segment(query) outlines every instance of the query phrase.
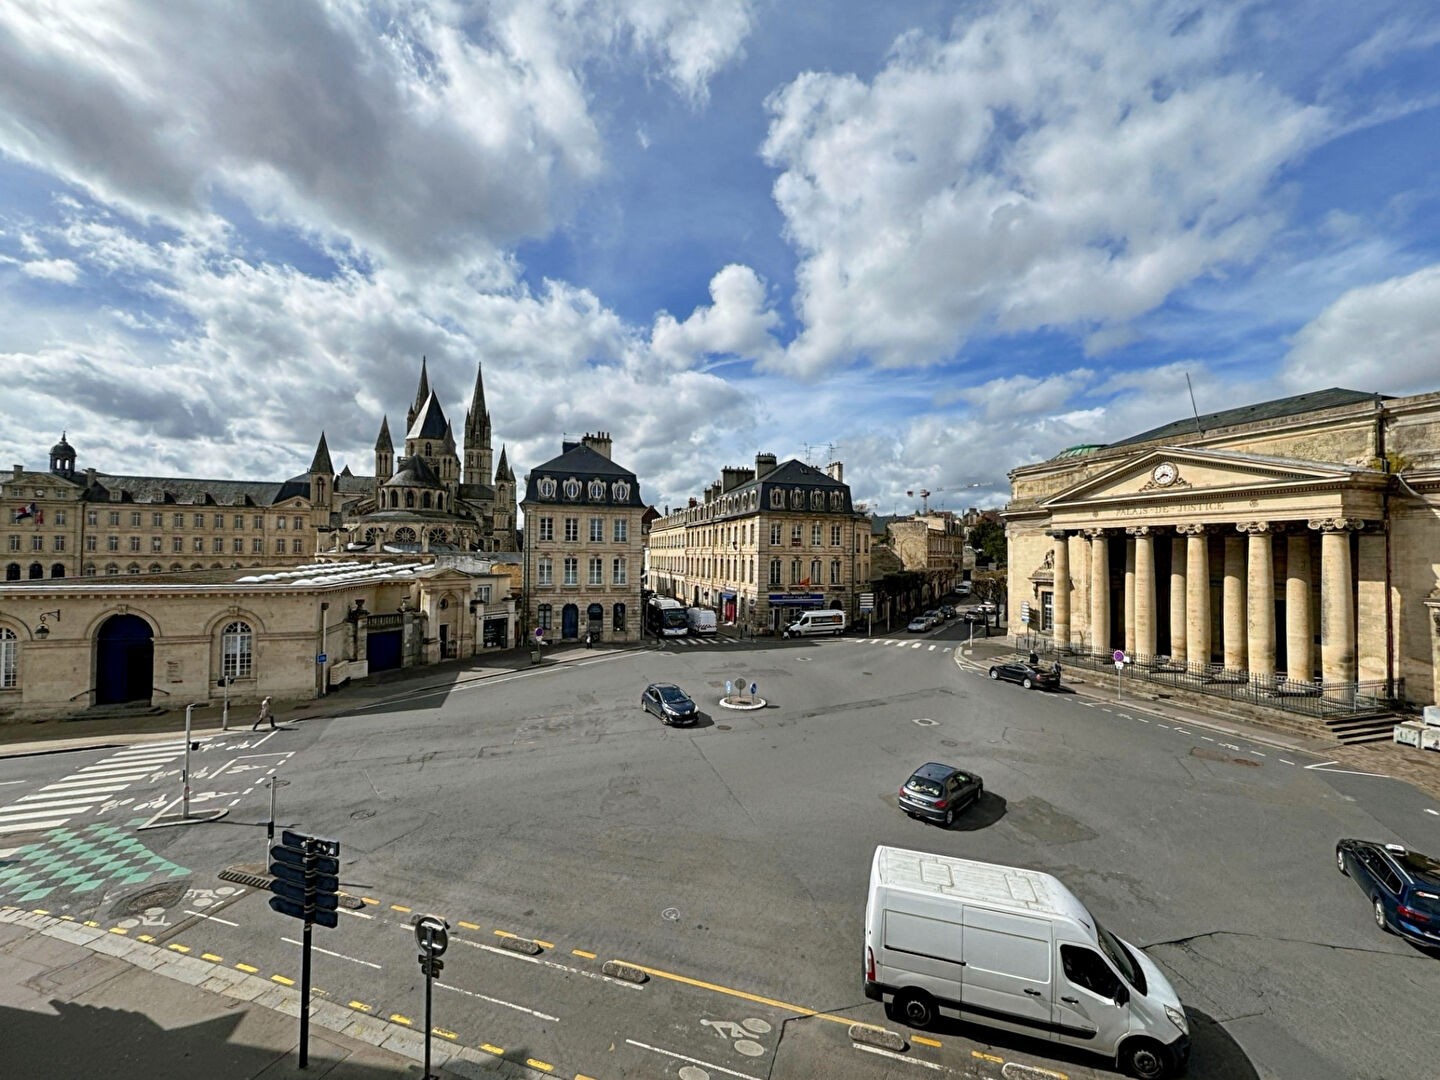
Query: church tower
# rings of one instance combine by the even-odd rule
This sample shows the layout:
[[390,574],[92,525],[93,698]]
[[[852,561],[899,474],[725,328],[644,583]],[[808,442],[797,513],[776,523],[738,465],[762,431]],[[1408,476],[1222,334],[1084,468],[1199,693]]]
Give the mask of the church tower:
[[471,403],[466,415],[464,431],[464,483],[472,485],[485,485],[490,482],[492,474],[492,436],[491,421],[485,402],[482,365],[477,361],[477,375]]
[[413,406],[407,410],[406,429],[407,433],[414,425],[416,417],[424,407],[430,395],[427,370],[426,358],[422,356],[422,369],[420,374],[419,385]]
[[375,448],[375,495],[377,509],[381,506],[382,487],[394,475],[394,449],[386,415],[382,420],[382,424]]
[[335,480],[333,466],[329,453],[325,435],[322,431],[316,451],[308,471],[311,509],[310,517],[312,527],[329,529],[331,523],[332,496]]
[[508,464],[506,449],[503,445],[494,477],[495,500],[493,506],[493,551],[516,551],[515,527],[517,508],[514,473]]

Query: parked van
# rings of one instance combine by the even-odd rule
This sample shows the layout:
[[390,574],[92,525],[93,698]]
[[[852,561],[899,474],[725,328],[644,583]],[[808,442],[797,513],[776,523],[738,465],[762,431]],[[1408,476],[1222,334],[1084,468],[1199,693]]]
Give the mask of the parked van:
[[717,633],[718,627],[716,613],[708,608],[693,606],[687,609],[687,623],[690,634],[709,635]]
[[846,627],[846,616],[842,610],[834,609],[806,610],[793,622],[788,625],[784,632],[785,636],[792,637],[827,634],[840,635]]
[[882,846],[874,854],[865,916],[864,989],[868,998],[885,1001],[895,1016],[915,1027],[929,1027],[943,1010],[969,1021],[1093,1051],[1113,1060],[1125,1071],[1143,1080],[1158,1080],[1182,1072],[1189,1055],[1188,1021],[1176,993],[1161,971],[1143,952],[1106,930],[1056,877],[1037,871]]

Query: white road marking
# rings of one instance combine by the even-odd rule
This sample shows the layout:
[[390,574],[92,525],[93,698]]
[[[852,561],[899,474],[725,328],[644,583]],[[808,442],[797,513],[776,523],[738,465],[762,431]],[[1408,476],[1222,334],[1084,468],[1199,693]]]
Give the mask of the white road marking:
[[1188,735],[1191,734],[1187,729],[1183,729],[1177,726],[1173,728],[1175,732]]
[[[383,967],[379,964],[351,957],[316,946],[312,945],[314,951],[367,966],[381,971]],[[293,945],[300,946],[304,945],[301,941],[282,937],[282,942]]]
[[54,812],[60,812],[68,808],[81,809],[104,799],[105,792],[68,795],[57,793],[46,795],[42,794],[37,797],[28,797],[6,808],[5,812],[46,808]]
[[687,1056],[627,1038],[625,1043],[656,1053],[708,1069],[712,1069],[730,1076],[736,1077],[742,1080],[759,1080],[759,1078],[723,1067],[703,1060]]
[[[68,808],[43,807],[38,809],[26,808],[26,812],[6,811],[0,814],[0,821],[21,821],[21,820],[52,817],[58,813],[73,812]],[[88,801],[84,806],[93,805]]]
[[217,916],[196,911],[186,910],[187,915],[195,916],[210,921],[215,921],[228,926],[239,928],[240,924],[232,921],[226,920]]
[[932,645],[929,646],[927,651],[934,651],[936,647],[936,646],[932,644]]
[[1289,765],[1295,765],[1296,763],[1287,759],[1281,758],[1279,762]]
[[1152,722],[1150,720],[1143,717],[1136,717],[1140,722],[1148,724]]
[[1433,815],[1440,816],[1440,812],[1430,808],[1424,808],[1426,813]]
[[23,797],[17,801],[16,806],[44,801],[53,802],[69,801],[79,803],[85,800],[97,798],[107,793],[122,790],[129,786],[127,782],[116,785],[108,785],[96,788],[77,790],[57,790],[48,787],[30,796]]
[[12,780],[10,781],[0,781],[0,786],[4,786],[27,783],[29,781],[23,780]]
[[[598,973],[540,958],[523,954],[463,938],[455,938],[459,943],[504,957],[519,960],[608,983],[624,988],[644,991],[644,986]],[[402,925],[400,928],[413,933],[412,927]]]
[[[81,793],[91,790],[104,790],[115,789],[117,785],[117,779],[71,780],[67,779],[46,785],[41,791],[76,793]],[[117,786],[122,788],[128,785],[129,779]]]
[[853,1049],[889,1058],[909,1064],[924,1067],[936,1072],[949,1073],[953,1071],[942,1065],[880,1048],[853,1042],[851,1044]]
[[528,1014],[541,1019],[559,1022],[559,1018],[516,1004],[441,982],[436,982],[440,989],[448,990]]
[[18,832],[35,831],[61,826],[69,820],[69,816],[56,819],[28,823],[10,824],[0,825],[0,834],[5,834]]
[[1356,775],[1377,778],[1393,778],[1386,774],[1382,774],[1352,770],[1327,768],[1328,766],[1338,764],[1335,760],[1304,766],[1308,770],[1317,770],[1335,774]]
[[1251,749],[1247,751],[1254,756],[1263,757],[1261,758],[1268,756],[1256,750]]
[[357,911],[352,911],[341,908],[341,912],[348,915],[368,920],[372,920],[376,917],[365,913]]
[[1202,740],[1207,741],[1214,742],[1215,740],[1211,737],[1201,735]]

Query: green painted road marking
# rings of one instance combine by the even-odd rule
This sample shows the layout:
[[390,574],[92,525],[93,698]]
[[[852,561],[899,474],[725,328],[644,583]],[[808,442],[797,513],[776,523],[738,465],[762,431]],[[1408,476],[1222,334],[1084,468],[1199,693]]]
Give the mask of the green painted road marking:
[[[81,894],[93,892],[109,885],[132,886],[157,877],[174,878],[189,876],[190,871],[148,850],[142,842],[108,824],[92,824],[79,829],[58,828],[48,831],[44,839],[13,852],[7,865],[0,869],[0,901],[28,905],[55,894]],[[58,902],[60,897],[52,897],[51,904]]]

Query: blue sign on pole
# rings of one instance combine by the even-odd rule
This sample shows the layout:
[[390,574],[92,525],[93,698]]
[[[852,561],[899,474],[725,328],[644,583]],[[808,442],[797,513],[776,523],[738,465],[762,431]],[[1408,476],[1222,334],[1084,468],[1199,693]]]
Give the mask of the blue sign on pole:
[[727,680],[725,684],[725,691],[727,696],[731,695],[733,691],[733,685],[731,681]]
[[326,663],[328,658],[327,654],[321,653],[316,656],[316,663],[322,665]]
[[750,686],[750,694],[752,695],[756,694],[758,690],[758,686],[756,683],[752,682]]

